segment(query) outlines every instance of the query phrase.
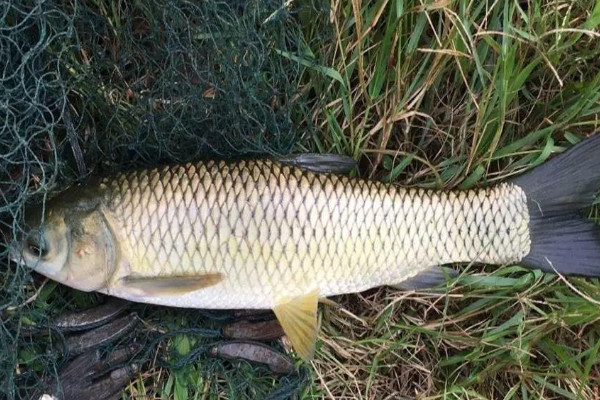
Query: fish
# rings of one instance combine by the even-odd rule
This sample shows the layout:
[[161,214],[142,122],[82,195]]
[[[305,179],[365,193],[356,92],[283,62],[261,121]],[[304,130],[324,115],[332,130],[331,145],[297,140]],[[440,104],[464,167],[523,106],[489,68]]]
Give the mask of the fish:
[[357,163],[350,157],[328,154],[302,154],[276,158],[204,161],[119,172],[73,185],[51,198],[44,206],[26,210],[28,232],[14,245],[19,262],[56,281],[82,291],[95,291],[127,300],[167,306],[206,309],[272,309],[297,354],[304,360],[313,359],[318,332],[317,304],[331,296],[362,291],[375,287],[388,285],[409,289],[432,287],[446,283],[455,270],[441,267],[451,264],[476,263],[501,265],[519,263],[528,267],[566,275],[600,276],[600,235],[596,225],[578,214],[591,203],[600,184],[600,135],[594,135],[524,174],[492,186],[466,190],[436,190],[408,187],[348,176]]

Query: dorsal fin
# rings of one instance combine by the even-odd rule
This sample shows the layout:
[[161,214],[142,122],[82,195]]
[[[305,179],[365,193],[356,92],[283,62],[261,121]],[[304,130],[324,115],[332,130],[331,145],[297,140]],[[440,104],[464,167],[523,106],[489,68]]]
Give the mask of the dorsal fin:
[[332,154],[303,153],[305,154],[295,154],[282,157],[277,159],[278,162],[314,172],[321,173],[348,174],[358,163],[352,158],[348,156]]

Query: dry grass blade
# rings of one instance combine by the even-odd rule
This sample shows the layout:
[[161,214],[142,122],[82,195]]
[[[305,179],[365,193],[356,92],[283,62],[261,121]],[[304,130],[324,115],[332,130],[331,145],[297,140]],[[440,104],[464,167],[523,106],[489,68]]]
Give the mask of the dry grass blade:
[[[317,63],[340,72],[345,85],[328,85],[325,76],[313,76],[307,84],[319,99],[312,117],[315,125],[324,127],[323,135],[303,141],[306,147],[361,156],[364,176],[424,187],[465,188],[501,181],[545,162],[564,142],[572,142],[598,129],[599,74],[594,60],[600,52],[597,28],[600,22],[600,8],[592,2],[567,2],[557,7],[552,2],[462,1],[428,3],[397,1],[366,3],[333,3],[334,47],[324,45],[310,29],[307,43]],[[401,398],[439,399],[444,398],[597,398],[599,381],[596,343],[599,339],[598,282],[554,277],[511,265],[498,269],[469,266],[461,277],[447,289],[447,296],[397,292],[384,288],[337,299],[347,311],[332,309],[324,310],[322,342],[315,364],[320,385],[311,389],[306,397],[358,399]]]

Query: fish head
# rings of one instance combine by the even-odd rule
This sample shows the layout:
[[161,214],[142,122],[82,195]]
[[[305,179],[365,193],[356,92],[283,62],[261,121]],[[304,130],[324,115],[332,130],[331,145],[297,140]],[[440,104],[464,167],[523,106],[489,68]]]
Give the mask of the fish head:
[[89,196],[79,196],[76,191],[68,190],[46,203],[43,212],[41,206],[26,210],[26,230],[15,247],[13,259],[56,281],[82,291],[93,291],[105,288],[115,268],[116,245],[113,234],[101,209],[99,199]]

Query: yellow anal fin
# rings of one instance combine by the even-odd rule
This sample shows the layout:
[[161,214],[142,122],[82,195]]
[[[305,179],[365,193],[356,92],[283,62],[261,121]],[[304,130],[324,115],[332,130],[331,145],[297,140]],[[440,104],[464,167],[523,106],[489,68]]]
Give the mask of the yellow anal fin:
[[140,277],[132,275],[127,276],[120,279],[120,283],[122,286],[148,296],[173,295],[179,295],[191,292],[215,285],[223,280],[225,275],[216,271],[215,273],[208,273],[200,275],[186,276],[169,276],[147,277]]
[[314,357],[316,339],[317,337],[317,320],[318,292],[315,290],[305,295],[289,299],[282,299],[273,309],[273,310],[285,333],[291,342],[294,349],[303,360],[308,361]]

